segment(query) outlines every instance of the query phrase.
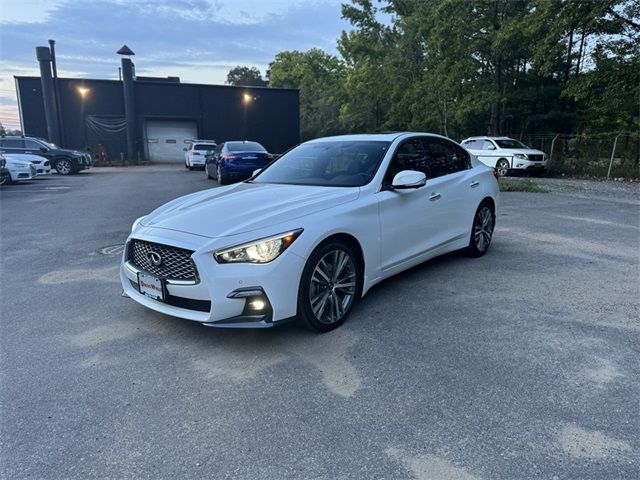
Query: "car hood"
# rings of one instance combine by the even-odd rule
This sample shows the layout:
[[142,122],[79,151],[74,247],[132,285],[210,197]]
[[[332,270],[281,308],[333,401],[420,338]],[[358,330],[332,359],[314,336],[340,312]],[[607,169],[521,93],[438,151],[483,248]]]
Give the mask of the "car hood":
[[239,183],[230,186],[210,189],[185,196],[172,201],[156,209],[140,223],[144,226],[174,230],[211,238],[229,236],[273,226],[343,204],[357,199],[359,195],[359,187],[328,187],[249,183]]
[[[10,154],[5,154],[6,166],[9,167],[28,167],[28,166],[30,162],[29,161],[25,161],[24,158],[18,158],[18,155],[14,156]],[[20,154],[19,157],[24,157],[25,155]]]

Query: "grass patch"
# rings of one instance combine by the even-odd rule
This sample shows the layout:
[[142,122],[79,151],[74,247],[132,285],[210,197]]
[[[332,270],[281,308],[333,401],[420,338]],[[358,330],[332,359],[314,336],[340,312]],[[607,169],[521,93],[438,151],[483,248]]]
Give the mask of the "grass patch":
[[549,190],[541,186],[533,180],[525,179],[519,180],[502,178],[499,180],[500,192],[525,192],[544,193],[548,193]]

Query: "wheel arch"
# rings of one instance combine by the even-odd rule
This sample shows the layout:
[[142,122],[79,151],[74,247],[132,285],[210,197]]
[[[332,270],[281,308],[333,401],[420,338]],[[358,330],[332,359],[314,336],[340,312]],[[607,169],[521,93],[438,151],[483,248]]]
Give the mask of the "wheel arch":
[[[359,269],[363,282],[365,277],[365,262],[364,253],[361,245],[355,236],[345,232],[338,232],[330,235],[323,239],[315,246],[314,250],[331,241],[340,241],[348,245],[353,250],[356,255]],[[361,291],[360,295],[362,295]]]
[[490,196],[487,196],[482,199],[482,201],[478,204],[478,208],[482,205],[486,203],[489,204],[490,207],[495,217],[496,211],[496,203],[494,199]]
[[502,156],[498,158],[495,163],[495,167],[497,168],[499,162],[503,160],[507,161],[508,164],[511,169],[512,163],[512,159],[513,157],[506,156]]

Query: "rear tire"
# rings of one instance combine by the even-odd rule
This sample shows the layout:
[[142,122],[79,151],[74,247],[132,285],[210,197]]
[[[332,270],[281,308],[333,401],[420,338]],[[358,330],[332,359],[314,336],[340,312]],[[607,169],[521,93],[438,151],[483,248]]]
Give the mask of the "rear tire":
[[475,212],[469,244],[466,250],[468,255],[475,257],[483,256],[488,250],[490,246],[495,226],[495,214],[489,202],[483,201]]
[[343,324],[348,317],[353,307],[360,297],[362,290],[362,273],[355,253],[348,245],[340,241],[331,241],[317,247],[310,256],[306,264],[301,277],[298,296],[297,316],[304,327],[315,332],[324,333],[332,330]]
[[219,165],[218,165],[216,169],[216,176],[217,182],[221,185],[226,185],[228,182],[228,177],[223,174]]

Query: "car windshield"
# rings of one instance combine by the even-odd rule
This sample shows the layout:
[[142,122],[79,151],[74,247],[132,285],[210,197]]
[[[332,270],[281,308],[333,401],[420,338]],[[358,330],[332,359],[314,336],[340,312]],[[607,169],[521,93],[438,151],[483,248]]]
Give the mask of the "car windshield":
[[495,141],[498,145],[501,148],[510,148],[514,149],[530,148],[518,140],[510,139],[500,139]]
[[260,144],[256,142],[227,142],[227,147],[228,151],[233,152],[266,152],[266,149]]
[[307,143],[298,146],[286,153],[262,172],[253,180],[257,183],[271,183],[301,185],[348,187],[363,186],[371,181],[391,143],[384,141],[351,141],[339,140]]
[[195,144],[193,148],[194,150],[203,151],[213,150],[215,147],[215,145],[213,144]]

